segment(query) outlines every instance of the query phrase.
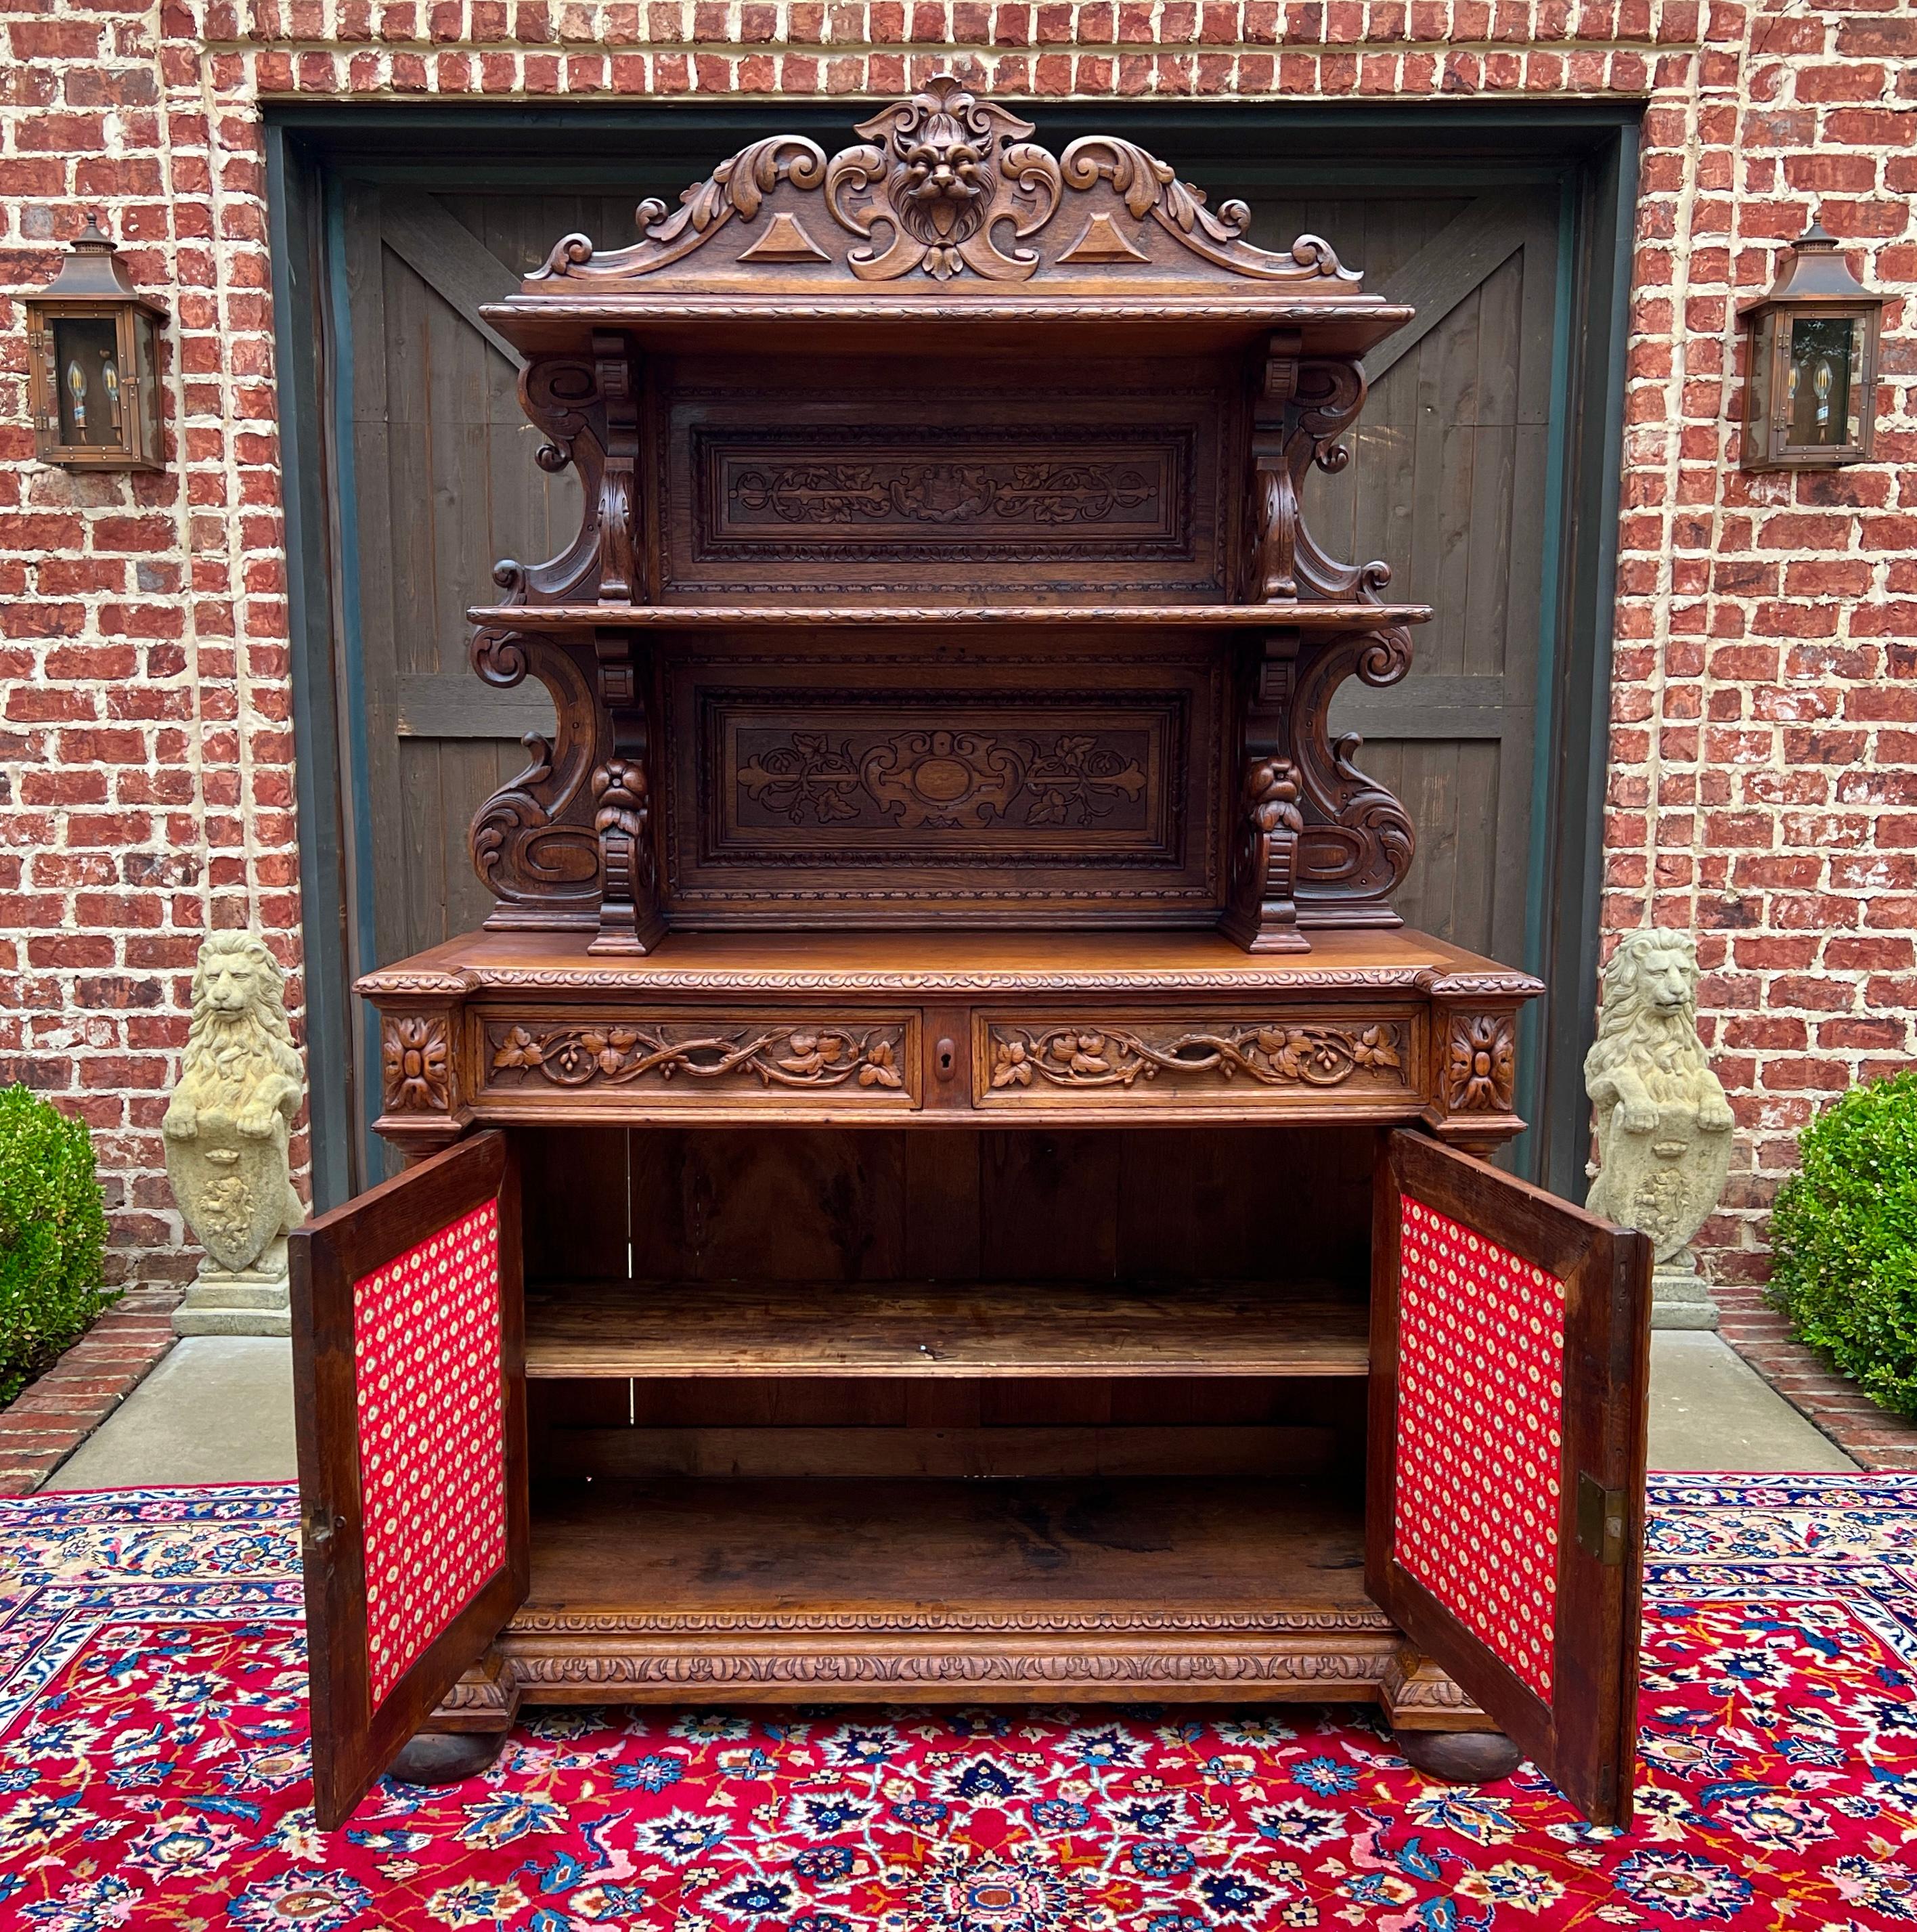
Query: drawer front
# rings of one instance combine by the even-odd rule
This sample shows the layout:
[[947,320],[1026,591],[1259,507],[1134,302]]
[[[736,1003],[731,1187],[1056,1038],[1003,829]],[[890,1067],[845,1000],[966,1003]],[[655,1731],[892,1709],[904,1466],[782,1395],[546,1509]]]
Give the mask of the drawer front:
[[921,1104],[920,1016],[910,1011],[840,1020],[800,1012],[725,1013],[607,1012],[590,1019],[488,1012],[478,1024],[478,1087],[489,1104],[482,1112],[546,1110],[570,1094],[608,1111],[803,1113],[909,1112]]
[[1351,1110],[1408,1113],[1418,1092],[1419,1016],[1404,1010],[1325,1018],[1322,1007],[1315,1012],[1162,1016],[1101,1011],[1036,1018],[978,1011],[974,1020],[974,1102],[981,1110],[1084,1108],[1089,1115],[1166,1108],[1240,1112]]

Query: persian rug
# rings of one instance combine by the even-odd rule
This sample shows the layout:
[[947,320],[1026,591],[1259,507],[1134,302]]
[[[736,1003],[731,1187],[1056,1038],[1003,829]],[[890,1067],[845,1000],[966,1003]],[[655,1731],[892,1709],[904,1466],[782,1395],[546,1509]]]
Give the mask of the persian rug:
[[1420,1779],[1361,1712],[1313,1708],[536,1712],[487,1777],[434,1792],[379,1786],[343,1832],[322,1834],[310,1812],[296,1501],[284,1485],[44,1496],[0,1508],[0,1925],[57,1932],[170,1928],[182,1932],[410,1932],[472,1927],[554,1932],[610,1925],[677,1932],[1216,1932],[1346,1924],[1396,1932],[1606,1926],[1853,1931],[1917,1924],[1917,1476],[1666,1478],[1652,1490],[1637,1822],[1628,1837],[1591,1829],[1529,1768],[1488,1788],[1445,1787]]

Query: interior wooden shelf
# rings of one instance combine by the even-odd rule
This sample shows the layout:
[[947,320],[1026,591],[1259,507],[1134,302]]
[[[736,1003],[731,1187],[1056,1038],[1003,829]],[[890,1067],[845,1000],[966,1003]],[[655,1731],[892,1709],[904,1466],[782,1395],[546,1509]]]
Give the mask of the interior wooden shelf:
[[918,604],[824,605],[812,604],[700,604],[608,603],[472,607],[466,614],[477,625],[524,631],[594,628],[695,628],[763,626],[1010,628],[1034,627],[1054,629],[1149,626],[1367,630],[1430,620],[1433,612],[1427,604],[1298,601],[1262,604]]
[[935,1610],[1012,1617],[1075,1609],[1148,1609],[1150,1614],[1366,1611],[1361,1502],[1327,1486],[1292,1486],[1270,1478],[1210,1484],[1142,1478],[1071,1481],[831,1480],[536,1485],[532,1495],[530,1611],[630,1609],[654,1618],[693,1615],[836,1612],[891,1618]]
[[527,1294],[526,1371],[530,1377],[730,1376],[1363,1376],[1369,1368],[1366,1309],[1360,1304],[1281,1299],[1252,1284],[1102,1288],[1047,1284],[577,1284],[536,1289]]

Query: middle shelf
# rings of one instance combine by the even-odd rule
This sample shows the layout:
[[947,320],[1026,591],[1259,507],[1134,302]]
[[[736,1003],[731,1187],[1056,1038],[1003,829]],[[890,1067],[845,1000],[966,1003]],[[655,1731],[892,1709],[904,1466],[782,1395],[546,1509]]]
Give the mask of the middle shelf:
[[530,1377],[776,1376],[1363,1376],[1369,1372],[1367,1312],[1362,1304],[1333,1299],[1328,1286],[1307,1299],[1246,1282],[1092,1286],[1076,1283],[589,1283],[536,1286],[526,1296],[526,1372]]

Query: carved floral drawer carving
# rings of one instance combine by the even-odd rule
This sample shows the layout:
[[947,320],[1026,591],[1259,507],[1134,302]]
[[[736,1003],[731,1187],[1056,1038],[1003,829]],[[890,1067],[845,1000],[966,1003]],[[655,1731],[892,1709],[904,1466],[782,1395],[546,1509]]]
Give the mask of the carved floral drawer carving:
[[1406,1016],[1353,1016],[1348,1018],[1277,1016],[1155,1018],[1088,1013],[1033,1022],[981,1014],[974,1019],[974,1104],[983,1108],[1071,1104],[1115,1109],[1169,1102],[1252,1105],[1318,1104],[1348,1096],[1354,1103],[1401,1100],[1414,1090],[1414,1021]]
[[544,1017],[488,1018],[482,1028],[480,1072],[486,1092],[548,1095],[568,1090],[640,1090],[647,1103],[728,1108],[762,1098],[786,1112],[813,1095],[832,1103],[911,1108],[919,1105],[918,1023],[915,1016],[838,1021],[808,1015],[655,1017],[612,1013],[584,1021]]

